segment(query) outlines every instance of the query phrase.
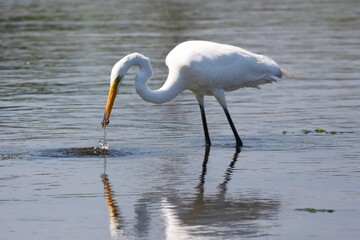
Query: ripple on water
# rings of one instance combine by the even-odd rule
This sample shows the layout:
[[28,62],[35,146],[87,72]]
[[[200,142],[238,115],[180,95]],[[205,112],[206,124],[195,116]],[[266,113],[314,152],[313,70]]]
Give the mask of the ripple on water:
[[128,156],[150,154],[164,153],[168,152],[160,149],[148,148],[132,148],[127,147],[106,149],[101,149],[97,147],[72,147],[68,148],[62,148],[40,149],[36,150],[29,154],[37,157],[54,158],[78,158],[101,157],[108,157],[113,158],[124,157]]
[[86,157],[116,157],[132,155],[133,153],[134,152],[128,149],[102,149],[91,147],[80,147],[78,148],[67,148],[51,149],[41,150],[36,154],[38,154],[42,157],[54,157],[56,158],[61,157],[65,158],[70,157],[79,157],[77,158]]

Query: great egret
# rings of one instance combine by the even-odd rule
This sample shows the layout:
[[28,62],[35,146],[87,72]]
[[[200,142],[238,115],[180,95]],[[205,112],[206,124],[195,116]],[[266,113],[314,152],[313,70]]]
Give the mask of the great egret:
[[117,62],[112,69],[110,80],[110,87],[104,115],[102,123],[102,128],[108,125],[110,115],[119,86],[128,70],[133,66],[138,66],[139,70],[135,78],[135,87],[138,94],[146,101],[159,104],[167,102],[175,98],[178,94],[187,89],[194,93],[199,104],[200,108],[206,145],[211,145],[206,119],[204,105],[204,95],[211,95],[215,97],[222,107],[235,137],[237,146],[242,146],[243,144],[237,132],[228,110],[225,98],[225,92],[247,87],[252,87],[259,88],[258,86],[262,84],[278,81],[283,75],[291,77],[292,76],[282,69],[269,57],[253,53],[244,49],[234,46],[205,41],[186,41],[176,46],[166,57],[166,65],[168,66],[169,72],[167,79],[161,88],[157,90],[152,90],[148,88],[147,83],[151,79],[153,71],[149,59],[143,55],[138,53],[133,53],[126,56]]

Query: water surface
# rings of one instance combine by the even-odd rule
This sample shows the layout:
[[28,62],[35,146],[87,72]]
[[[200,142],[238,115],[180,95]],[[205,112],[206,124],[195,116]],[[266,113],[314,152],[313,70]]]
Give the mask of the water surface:
[[[357,1],[257,1],[185,1],[179,2],[157,1],[56,1],[22,1],[0,2],[0,82],[0,231],[3,239],[288,239],[357,239],[360,235],[358,224],[360,192],[359,137],[360,116],[359,47],[359,9]],[[163,59],[176,44],[189,39],[200,39],[228,43],[269,55],[298,79],[264,86],[261,90],[245,89],[227,94],[229,110],[245,145],[241,150],[235,148],[232,134],[222,110],[214,98],[206,97],[207,116],[213,147],[205,149],[199,108],[191,92],[185,92],[169,103],[158,105],[145,102],[136,94],[133,84],[135,69],[130,71],[118,96],[107,132],[110,147],[107,153],[93,152],[104,135],[100,125],[107,96],[111,66],[123,56],[136,50],[151,58],[154,70],[151,88],[160,87],[168,75]],[[335,210],[313,213],[295,210],[306,208]],[[326,132],[315,132],[319,127]]]

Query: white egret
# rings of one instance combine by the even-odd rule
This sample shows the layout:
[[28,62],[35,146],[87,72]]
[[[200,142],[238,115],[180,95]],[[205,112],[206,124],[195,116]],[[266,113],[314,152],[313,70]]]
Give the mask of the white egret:
[[154,90],[149,89],[147,85],[148,81],[152,78],[153,71],[149,59],[143,55],[138,53],[133,53],[126,56],[117,62],[112,69],[110,80],[110,87],[102,124],[103,128],[108,124],[110,115],[119,86],[128,70],[133,66],[140,67],[135,79],[135,87],[138,94],[146,101],[159,104],[167,102],[171,100],[184,90],[189,90],[194,93],[199,104],[200,108],[206,145],[211,145],[206,119],[204,105],[204,95],[211,95],[215,97],[222,107],[235,137],[237,146],[242,146],[243,144],[237,132],[227,107],[225,96],[225,92],[236,90],[240,88],[249,87],[259,88],[259,85],[278,81],[283,75],[291,77],[292,76],[282,69],[269,57],[253,53],[244,49],[234,46],[205,41],[186,41],[176,46],[166,57],[166,64],[169,70],[167,79],[161,88]]

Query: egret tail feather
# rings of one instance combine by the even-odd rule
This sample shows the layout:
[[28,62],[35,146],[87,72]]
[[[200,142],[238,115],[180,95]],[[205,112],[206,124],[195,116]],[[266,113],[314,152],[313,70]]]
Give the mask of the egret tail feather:
[[282,68],[280,68],[282,73],[282,76],[286,78],[287,79],[296,79],[296,77],[289,73],[289,72]]

